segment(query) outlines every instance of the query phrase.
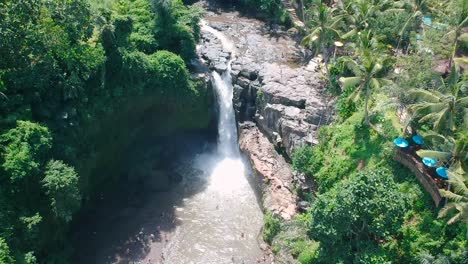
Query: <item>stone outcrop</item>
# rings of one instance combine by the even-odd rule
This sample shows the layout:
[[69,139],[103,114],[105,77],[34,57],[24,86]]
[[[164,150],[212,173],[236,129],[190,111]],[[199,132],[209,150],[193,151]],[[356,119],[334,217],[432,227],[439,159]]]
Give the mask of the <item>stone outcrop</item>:
[[[307,52],[299,47],[294,37],[282,31],[271,32],[262,24],[255,20],[234,16],[225,16],[223,21],[219,21],[215,14],[210,14],[214,19],[207,18],[209,25],[221,31],[236,43],[237,50],[235,59],[232,64],[231,72],[234,88],[234,106],[238,122],[254,121],[260,129],[277,147],[283,148],[290,158],[294,149],[305,144],[317,144],[317,131],[320,126],[329,122],[332,112],[332,100],[326,96],[325,89],[317,63],[313,59],[306,63]],[[211,68],[221,72],[227,69],[226,62],[230,59],[230,54],[223,50],[221,43],[217,38],[205,32],[199,47],[199,54]]]
[[285,159],[277,153],[273,146],[263,134],[258,129],[253,122],[247,122],[240,125],[239,136],[239,144],[241,149],[248,157],[257,175],[261,176],[264,183],[263,193],[264,201],[264,207],[270,211],[286,220],[290,220],[297,212],[296,202],[297,198],[293,191],[293,173]]
[[263,63],[259,66],[242,64],[236,59],[234,66],[233,79],[235,83],[236,96],[234,96],[236,112],[240,120],[254,120],[262,131],[268,136],[270,140],[279,146],[284,148],[288,156],[292,155],[293,150],[305,144],[316,144],[317,133],[318,127],[329,122],[331,116],[330,99],[324,96],[325,92],[316,64],[313,60],[306,66],[294,68],[287,65],[281,65],[274,63]]
[[[295,187],[310,189],[309,185],[305,184],[301,177],[293,172],[287,158],[279,154],[278,150],[290,157],[295,149],[305,144],[316,144],[318,127],[328,122],[332,112],[330,107],[333,103],[325,95],[325,91],[318,65],[314,60],[306,60],[307,52],[300,47],[294,37],[283,31],[272,32],[257,20],[241,17],[234,13],[223,13],[222,18],[214,13],[208,13],[206,20],[210,26],[222,32],[235,43],[237,48],[231,67],[231,75],[233,83],[233,102],[239,127],[239,142],[241,150],[247,155],[255,172],[265,183],[263,187],[264,207],[286,220],[291,219],[299,210],[306,210],[308,205],[300,202],[293,191]],[[199,56],[210,69],[220,72],[226,71],[232,55],[223,49],[221,41],[209,32],[203,32],[200,44],[197,49]]]
[[206,64],[211,70],[215,70],[219,72],[224,72],[227,68],[227,63],[231,55],[228,51],[224,50],[221,41],[213,35],[205,32],[202,36],[201,42],[204,44],[197,47],[197,52],[199,56]]

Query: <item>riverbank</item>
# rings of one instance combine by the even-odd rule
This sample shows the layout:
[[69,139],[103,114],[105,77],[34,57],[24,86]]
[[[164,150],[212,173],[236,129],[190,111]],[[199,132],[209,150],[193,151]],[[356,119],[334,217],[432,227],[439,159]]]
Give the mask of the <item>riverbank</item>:
[[[232,10],[215,10],[207,10],[205,18],[208,24],[224,34],[235,43],[237,51],[232,66],[231,74],[234,91],[233,101],[238,124],[240,148],[249,160],[257,177],[261,183],[263,209],[269,215],[265,219],[264,238],[275,237],[270,243],[276,256],[275,263],[293,263],[299,253],[291,251],[289,244],[298,241],[304,245],[310,243],[304,239],[306,227],[294,219],[299,211],[307,209],[309,203],[299,199],[298,193],[314,189],[303,176],[295,173],[288,162],[294,150],[300,146],[316,144],[318,127],[328,123],[333,113],[334,99],[327,97],[318,64],[314,60],[310,60],[308,52],[298,44],[299,39],[295,32],[279,28],[271,28],[261,21],[243,16]],[[209,67],[220,72],[226,71],[230,55],[216,38],[210,34],[202,34],[202,41],[198,48],[202,58]],[[278,226],[283,226],[281,233],[277,236]]]

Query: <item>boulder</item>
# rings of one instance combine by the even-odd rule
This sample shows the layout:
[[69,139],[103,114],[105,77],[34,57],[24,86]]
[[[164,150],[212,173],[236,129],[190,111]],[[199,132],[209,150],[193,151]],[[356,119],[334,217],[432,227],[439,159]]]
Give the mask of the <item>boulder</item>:
[[261,178],[264,183],[263,193],[264,201],[264,207],[275,214],[286,220],[290,220],[297,212],[296,202],[297,198],[293,190],[293,173],[289,165],[283,157],[277,153],[274,147],[269,141],[267,137],[261,133],[254,123],[247,122],[240,125],[240,136],[239,140],[240,148],[248,157],[257,176]]

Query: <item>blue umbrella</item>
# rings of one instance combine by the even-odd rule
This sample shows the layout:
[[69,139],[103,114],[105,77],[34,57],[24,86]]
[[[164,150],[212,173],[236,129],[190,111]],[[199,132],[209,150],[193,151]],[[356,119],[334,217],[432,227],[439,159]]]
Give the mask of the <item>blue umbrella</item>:
[[447,170],[447,168],[443,167],[438,167],[436,170],[436,172],[440,177],[444,179],[448,179]]
[[421,136],[419,135],[414,135],[412,138],[412,139],[416,144],[421,145],[424,143],[424,142]]
[[437,160],[432,158],[426,157],[425,156],[422,160],[422,161],[426,166],[431,167],[435,167],[437,163]]
[[408,141],[402,138],[397,138],[393,141],[395,145],[401,148],[409,147],[407,146],[409,145]]
[[422,19],[423,23],[427,25],[427,26],[431,26],[432,25],[432,21],[431,17],[425,16],[427,17],[423,17]]

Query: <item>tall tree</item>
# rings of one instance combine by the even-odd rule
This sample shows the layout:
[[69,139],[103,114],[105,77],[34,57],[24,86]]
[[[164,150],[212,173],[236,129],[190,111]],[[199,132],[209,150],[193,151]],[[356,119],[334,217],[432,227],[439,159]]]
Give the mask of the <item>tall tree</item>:
[[405,31],[410,24],[411,23],[421,18],[424,13],[428,12],[429,8],[429,0],[405,0],[403,1],[399,1],[399,4],[401,4],[403,8],[408,10],[411,14],[406,21],[399,32],[399,38],[397,46],[397,50],[399,48]]
[[81,201],[81,197],[78,186],[78,181],[79,177],[73,168],[60,161],[53,160],[48,162],[44,177],[42,183],[50,200],[50,205],[56,217],[65,222],[71,221],[74,212],[78,211]]
[[447,33],[447,35],[452,35],[453,38],[452,51],[448,67],[449,69],[451,68],[459,46],[459,44],[461,41],[460,37],[463,32],[464,28],[468,27],[468,2],[465,0],[454,0],[449,2],[449,9],[450,15],[448,16],[452,27],[452,30]]
[[395,11],[399,11],[401,9],[395,8],[395,2],[388,0],[348,0],[344,1],[338,1],[337,5],[341,13],[344,14],[349,34],[354,34],[360,31],[367,30],[373,18],[374,18],[383,12]]
[[11,255],[10,250],[6,242],[3,238],[0,237],[0,264],[14,264],[15,262],[12,256]]
[[371,32],[363,32],[358,35],[357,52],[359,55],[356,59],[352,58],[346,58],[348,68],[353,72],[354,76],[352,77],[342,77],[339,79],[342,84],[343,88],[351,87],[355,87],[354,91],[349,95],[349,100],[356,101],[363,96],[365,100],[365,122],[370,126],[369,113],[369,101],[373,90],[378,89],[384,85],[388,85],[392,83],[390,79],[385,78],[385,74],[388,69],[390,61],[388,57],[383,53],[380,52],[379,43],[373,38]]
[[453,66],[450,74],[445,81],[441,76],[439,80],[440,86],[437,90],[430,90],[418,89],[410,90],[409,94],[417,102],[409,106],[409,109],[418,120],[420,122],[431,122],[434,130],[442,133],[446,135],[454,133],[456,129],[456,123],[463,123],[468,115],[468,96],[463,96],[462,90],[467,88],[466,77],[461,75],[458,67]]
[[318,196],[311,210],[310,237],[320,242],[327,255],[345,255],[344,263],[350,263],[355,254],[360,255],[363,246],[367,242],[371,244],[381,239],[388,239],[395,235],[403,220],[406,204],[406,198],[398,192],[398,188],[389,172],[382,169],[362,171],[339,184],[330,191]]
[[32,177],[37,176],[45,162],[47,153],[50,149],[52,145],[52,138],[49,130],[45,127],[38,124],[27,121],[18,121],[17,126],[1,136],[0,141],[3,145],[2,155],[1,155],[3,163],[2,167],[12,182],[24,180],[26,181],[30,181]]
[[316,7],[312,7],[310,11],[313,15],[311,20],[307,24],[308,29],[308,33],[306,37],[302,40],[302,43],[307,46],[316,50],[316,52],[321,52],[325,66],[328,73],[328,68],[327,64],[330,56],[330,49],[331,45],[340,38],[340,23],[343,17],[336,8],[330,8],[325,4],[320,1]]

